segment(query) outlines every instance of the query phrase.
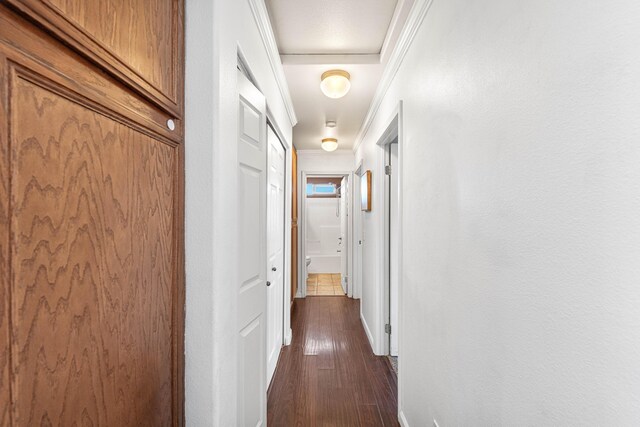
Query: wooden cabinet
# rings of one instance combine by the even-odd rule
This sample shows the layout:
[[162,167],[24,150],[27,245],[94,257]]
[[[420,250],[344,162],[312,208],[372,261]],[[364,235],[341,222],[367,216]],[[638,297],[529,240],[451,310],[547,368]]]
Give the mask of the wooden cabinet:
[[183,256],[183,174],[182,3],[177,1],[132,1],[10,0],[0,7],[0,328],[4,337],[0,353],[0,425],[83,425],[154,426],[183,424],[184,261]]
[[183,25],[184,4],[182,0],[28,0],[6,0],[10,5],[23,12],[88,58],[107,70],[124,83],[168,111],[180,117],[183,109],[183,50],[184,46]]

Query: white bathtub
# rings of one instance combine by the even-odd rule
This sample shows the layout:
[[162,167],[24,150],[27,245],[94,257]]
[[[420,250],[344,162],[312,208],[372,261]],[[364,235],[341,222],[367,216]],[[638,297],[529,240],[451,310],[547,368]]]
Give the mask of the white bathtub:
[[340,273],[341,267],[341,257],[339,252],[334,255],[316,254],[311,254],[307,255],[311,258],[311,262],[308,269],[307,273],[333,273],[337,274]]

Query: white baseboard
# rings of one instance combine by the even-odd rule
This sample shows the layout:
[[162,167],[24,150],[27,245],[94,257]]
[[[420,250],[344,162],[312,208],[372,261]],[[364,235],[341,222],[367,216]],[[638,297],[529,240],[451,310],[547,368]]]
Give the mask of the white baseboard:
[[292,330],[290,327],[286,334],[285,339],[285,343],[283,343],[287,346],[291,344],[292,340]]
[[366,334],[372,348],[375,354],[375,347],[376,349],[374,342],[373,337],[364,317],[361,312],[360,318]]
[[408,421],[407,420],[402,410],[400,410],[398,416],[398,420],[401,426],[404,427],[409,427]]

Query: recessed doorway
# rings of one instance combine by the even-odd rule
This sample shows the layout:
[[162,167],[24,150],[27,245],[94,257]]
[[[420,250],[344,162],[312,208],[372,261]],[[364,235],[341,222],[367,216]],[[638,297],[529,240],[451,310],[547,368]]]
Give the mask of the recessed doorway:
[[302,245],[301,270],[303,274],[303,296],[350,296],[349,281],[351,261],[350,257],[351,243],[351,192],[350,188],[351,172],[346,173],[326,175],[304,174],[302,190]]

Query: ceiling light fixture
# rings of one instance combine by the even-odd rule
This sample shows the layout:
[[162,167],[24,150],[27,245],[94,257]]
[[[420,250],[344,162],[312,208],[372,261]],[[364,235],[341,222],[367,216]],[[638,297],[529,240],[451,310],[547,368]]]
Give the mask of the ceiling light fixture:
[[328,152],[331,152],[336,150],[338,146],[338,142],[336,138],[324,138],[321,145],[324,150]]
[[327,97],[335,99],[343,97],[349,92],[351,84],[350,83],[350,74],[343,70],[330,70],[323,73],[321,77],[321,84],[320,86],[322,91]]

